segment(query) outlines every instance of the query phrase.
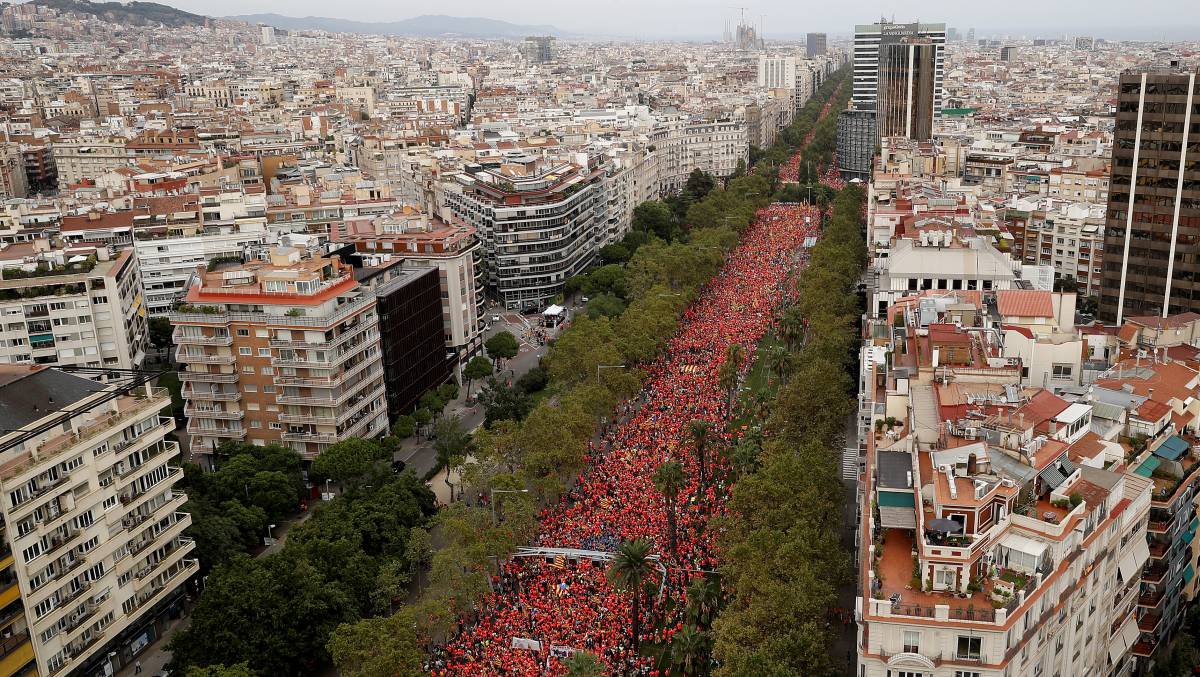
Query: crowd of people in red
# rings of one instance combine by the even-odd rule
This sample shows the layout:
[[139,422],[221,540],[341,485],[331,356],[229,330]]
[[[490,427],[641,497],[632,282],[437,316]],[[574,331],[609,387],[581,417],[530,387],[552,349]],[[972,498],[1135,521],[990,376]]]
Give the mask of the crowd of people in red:
[[[801,150],[797,150],[779,169],[778,176],[781,182],[799,182],[799,168],[804,149],[812,142],[816,131],[816,122],[807,134],[800,146]],[[818,123],[829,115],[836,95],[823,106],[817,120]]]
[[818,170],[819,183],[838,191],[844,189],[847,185],[837,168],[837,156],[834,152],[830,166],[821,165]]
[[[619,408],[613,424],[590,449],[587,469],[563,501],[543,511],[537,546],[611,552],[623,541],[642,538],[651,542],[667,572],[662,584],[666,594],[681,601],[689,579],[715,567],[714,535],[705,528],[711,517],[724,513],[730,482],[717,450],[737,435],[727,431],[726,394],[719,383],[718,371],[730,343],[741,343],[749,355],[773,320],[785,295],[789,276],[807,260],[806,238],[818,235],[820,219],[816,207],[776,203],[761,210],[719,272],[683,316],[679,329],[659,359],[647,369],[648,377],[639,397]],[[434,657],[429,667],[432,674],[450,676],[562,674],[564,657],[576,650],[590,651],[618,674],[660,675],[648,661],[632,655],[630,595],[613,589],[604,576],[605,563],[584,557],[565,560],[539,557],[514,559],[504,565],[474,623],[464,621],[457,636]],[[678,499],[677,552],[670,553],[665,501],[652,482],[653,471],[667,459],[682,463],[689,483]],[[659,605],[644,606],[644,641],[663,643],[680,628],[680,620],[657,616]],[[698,457],[692,441],[690,422],[707,421],[711,430],[706,463],[708,481],[701,487]]]

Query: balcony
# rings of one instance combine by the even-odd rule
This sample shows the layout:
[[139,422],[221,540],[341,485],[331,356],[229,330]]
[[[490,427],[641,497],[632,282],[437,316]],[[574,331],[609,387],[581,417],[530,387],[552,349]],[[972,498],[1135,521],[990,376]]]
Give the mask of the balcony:
[[[157,411],[170,404],[166,388],[154,388],[149,397],[141,395],[124,396],[116,400],[118,411],[99,418],[79,428],[73,434],[64,434],[47,440],[35,450],[38,456],[38,463],[43,463],[50,458],[67,450],[95,442],[101,435],[110,435],[116,431],[117,424],[139,417],[152,410]],[[13,478],[33,466],[34,460],[30,458],[23,462],[7,467],[2,475],[6,479]],[[13,508],[9,515],[9,519],[19,519],[17,513],[33,504],[34,500],[30,499]]]
[[244,418],[245,412],[242,410],[236,410],[232,411],[193,407],[188,405],[184,410],[185,415],[189,418],[193,417],[210,419],[231,420],[240,420]]
[[1138,597],[1138,607],[1155,608],[1159,607],[1165,597],[1165,589],[1159,589],[1161,590],[1145,592]]
[[27,629],[22,631],[10,637],[0,640],[0,674],[9,675],[17,674],[21,669],[34,659],[34,653]]
[[184,383],[193,382],[218,383],[236,383],[239,379],[239,373],[220,373],[202,372],[184,371],[179,373],[179,377]]
[[1162,615],[1157,613],[1149,613],[1141,616],[1138,620],[1138,627],[1142,632],[1153,633],[1158,629],[1161,624],[1162,619]]
[[204,389],[187,388],[182,391],[182,396],[186,399],[190,400],[213,401],[240,401],[243,395],[239,392],[215,392]]
[[303,405],[329,407],[337,407],[361,391],[361,385],[383,375],[382,369],[370,372],[362,379],[334,397],[293,396],[277,394],[276,398],[277,404]]
[[177,345],[232,346],[232,336],[228,335],[214,335],[210,336],[198,335],[184,332],[177,328],[172,335],[172,341]]
[[146,582],[152,581],[160,573],[169,569],[181,561],[185,555],[194,550],[194,541],[188,538],[178,537],[175,545],[155,564],[146,566],[134,573],[135,588]]
[[1157,642],[1152,640],[1140,640],[1133,644],[1132,651],[1133,655],[1139,657],[1150,657],[1154,652],[1157,646]]
[[329,416],[315,416],[304,414],[280,414],[278,418],[280,422],[287,423],[309,424],[333,426],[337,424],[337,419]]
[[1160,583],[1164,580],[1169,569],[1166,565],[1162,565],[1160,564],[1146,569],[1143,574],[1143,582],[1150,583]]
[[64,535],[58,535],[51,538],[47,548],[43,554],[47,556],[51,555],[69,544],[73,543],[84,531],[76,529]]
[[288,430],[282,433],[281,438],[286,441],[293,441],[334,444],[339,440],[339,436],[335,433],[304,432]]
[[322,388],[332,388],[341,385],[370,366],[378,365],[378,360],[373,356],[337,374],[330,376],[277,376],[274,381],[279,385],[285,385]]
[[[135,597],[135,604],[129,615],[160,600],[164,596],[164,592],[174,589],[184,576],[185,573],[189,575],[199,569],[198,559],[181,560],[178,567],[174,568],[162,585]],[[177,585],[170,585],[173,581]]]
[[[158,516],[167,509],[174,511],[182,506],[187,500],[187,495],[181,492],[173,492],[172,498],[146,513],[128,514],[121,519],[122,528],[127,532],[131,532],[149,520]],[[190,513],[175,513],[175,518],[177,522]]]
[[188,364],[199,364],[232,365],[235,361],[234,355],[222,355],[189,351],[185,351],[181,348],[176,350],[175,358],[177,362]]
[[1149,546],[1149,551],[1151,559],[1162,559],[1166,553],[1170,550],[1170,545],[1159,541],[1152,541]]
[[1165,534],[1170,528],[1170,521],[1152,521],[1148,521],[1148,532],[1155,533]]
[[246,429],[241,427],[208,427],[196,425],[190,420],[186,430],[190,436],[216,437],[234,439],[244,439],[246,436]]
[[369,318],[364,318],[353,326],[348,328],[333,338],[323,341],[314,343],[303,340],[290,340],[273,338],[269,340],[270,347],[275,348],[310,349],[327,350],[341,345],[354,336],[360,335],[361,331],[377,324],[379,319],[374,315]]

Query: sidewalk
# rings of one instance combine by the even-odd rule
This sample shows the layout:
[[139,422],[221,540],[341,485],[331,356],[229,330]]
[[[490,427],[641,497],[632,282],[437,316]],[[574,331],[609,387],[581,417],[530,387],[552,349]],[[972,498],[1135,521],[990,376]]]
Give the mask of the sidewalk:
[[135,673],[136,665],[140,663],[142,669],[140,677],[156,677],[164,672],[166,664],[171,660],[171,654],[165,648],[176,633],[185,629],[190,625],[190,609],[187,609],[181,618],[170,622],[159,638],[134,659],[135,663],[127,666],[116,672],[117,677],[132,677]]

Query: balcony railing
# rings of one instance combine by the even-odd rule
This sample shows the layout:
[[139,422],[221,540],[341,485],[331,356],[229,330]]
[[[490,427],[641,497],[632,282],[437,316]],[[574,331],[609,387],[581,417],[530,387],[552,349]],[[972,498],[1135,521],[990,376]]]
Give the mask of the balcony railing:
[[194,400],[217,401],[239,401],[242,397],[241,392],[214,392],[203,389],[186,388],[182,392],[182,396],[186,399]]
[[350,327],[344,329],[342,333],[328,340],[319,342],[309,342],[305,340],[294,340],[273,338],[269,340],[269,345],[274,348],[313,349],[326,350],[338,347],[354,336],[360,335],[363,330],[378,324],[378,317],[373,315],[368,318],[364,318]]
[[191,421],[186,429],[188,434],[194,436],[217,437],[222,437],[234,439],[244,439],[246,435],[246,429],[239,427],[206,427],[195,425]]
[[1162,602],[1165,597],[1165,589],[1161,589],[1155,592],[1146,592],[1139,596],[1138,601],[1138,607],[1154,608],[1158,607]]
[[185,351],[181,349],[177,349],[175,356],[176,361],[186,364],[200,364],[231,365],[236,361],[234,355],[223,355]]
[[227,383],[236,383],[239,379],[239,373],[216,373],[202,372],[184,371],[179,373],[180,381],[186,382]]
[[177,345],[231,346],[232,344],[232,336],[228,335],[204,336],[191,333],[185,332],[177,328],[172,335],[172,341]]
[[237,410],[231,411],[200,408],[189,406],[184,409],[185,415],[189,417],[228,420],[240,420],[244,418],[245,412],[242,410]]

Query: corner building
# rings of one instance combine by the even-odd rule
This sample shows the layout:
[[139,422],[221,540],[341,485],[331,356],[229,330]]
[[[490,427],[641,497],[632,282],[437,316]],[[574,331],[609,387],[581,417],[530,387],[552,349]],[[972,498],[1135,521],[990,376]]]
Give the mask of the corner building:
[[226,439],[258,444],[283,443],[310,460],[330,445],[350,437],[373,437],[387,430],[387,408],[375,296],[355,281],[352,269],[337,258],[307,258],[297,249],[280,248],[270,251],[270,258],[204,272],[187,293],[187,303],[172,314],[177,360],[187,366],[181,374],[192,453],[210,454]]
[[175,423],[158,413],[171,402],[166,389],[138,385],[139,379],[104,384],[50,367],[4,365],[0,367],[0,424],[6,431],[0,439],[0,489],[5,546],[0,561],[0,675],[108,674],[135,661],[133,656],[162,632],[169,617],[177,617],[186,581],[199,571],[192,539],[182,535],[192,519],[180,510],[188,498],[173,487],[182,478],[178,443],[164,439]]

